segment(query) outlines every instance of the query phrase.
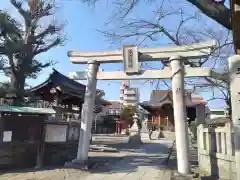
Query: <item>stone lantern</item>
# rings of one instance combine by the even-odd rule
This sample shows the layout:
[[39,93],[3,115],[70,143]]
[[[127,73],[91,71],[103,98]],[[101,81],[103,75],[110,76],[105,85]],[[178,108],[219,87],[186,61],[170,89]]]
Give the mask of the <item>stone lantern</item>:
[[130,127],[130,132],[133,131],[140,131],[138,124],[138,122],[139,118],[137,114],[135,113],[133,116],[133,122],[134,122],[131,128]]
[[142,123],[142,127],[140,132],[141,134],[141,139],[144,140],[150,140],[149,135],[148,122],[148,118],[149,117],[145,116],[143,122]]
[[134,122],[132,126],[129,131],[130,133],[129,142],[132,143],[142,143],[140,134],[140,130],[138,124],[137,125],[138,119],[138,115],[135,113],[133,117],[133,120]]

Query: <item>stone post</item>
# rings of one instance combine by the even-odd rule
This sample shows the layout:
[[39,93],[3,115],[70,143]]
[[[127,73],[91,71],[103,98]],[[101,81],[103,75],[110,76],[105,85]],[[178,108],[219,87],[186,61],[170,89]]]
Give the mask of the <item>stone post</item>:
[[229,57],[228,62],[229,60],[230,81],[231,101],[231,105],[232,113],[231,113],[233,125],[234,134],[235,154],[236,168],[237,178],[235,179],[240,179],[240,170],[239,172],[240,166],[240,110],[239,112],[240,106],[240,88],[239,90],[240,82],[240,55],[236,55]]
[[89,61],[88,63],[87,82],[87,86],[86,86],[84,102],[82,109],[81,122],[80,134],[78,148],[77,158],[72,162],[81,163],[85,163],[88,159],[89,144],[90,142],[91,130],[93,118],[93,113],[95,102],[96,91],[97,81],[97,74],[99,66],[99,63],[96,61]]
[[183,61],[181,61],[181,57],[175,56],[177,57],[171,57],[170,60],[172,71],[172,82],[173,104],[174,114],[175,130],[176,140],[177,158],[178,172],[185,175],[189,174],[190,171],[189,166],[189,146],[188,129],[187,125],[186,108],[184,92],[184,70]]
[[0,113],[0,146],[3,142],[4,134],[4,117],[3,113]]
[[203,124],[204,124],[206,118],[205,105],[204,104],[200,104],[196,106],[196,122],[195,120],[196,125]]

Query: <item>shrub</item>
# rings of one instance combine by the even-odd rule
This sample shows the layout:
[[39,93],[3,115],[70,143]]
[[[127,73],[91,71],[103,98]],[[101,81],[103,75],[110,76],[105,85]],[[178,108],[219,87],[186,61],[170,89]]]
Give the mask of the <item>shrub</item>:
[[193,135],[193,139],[196,140],[197,140],[197,125],[195,121],[191,121],[189,125],[190,130]]

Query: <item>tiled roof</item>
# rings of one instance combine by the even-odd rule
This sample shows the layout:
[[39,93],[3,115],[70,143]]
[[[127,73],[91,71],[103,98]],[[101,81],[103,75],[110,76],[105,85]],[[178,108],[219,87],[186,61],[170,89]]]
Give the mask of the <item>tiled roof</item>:
[[121,108],[121,106],[119,105],[121,105],[119,101],[108,101],[112,104],[111,105],[106,106],[102,108],[102,112],[99,114],[105,115],[106,115],[106,114],[109,110],[116,111],[120,112]]
[[[141,103],[141,106],[146,108],[147,106],[154,107],[159,107],[163,105],[164,104],[169,103],[167,104],[172,104],[172,91],[170,90],[153,90],[149,101],[144,101],[146,102]],[[201,97],[191,97],[191,93],[187,90],[185,92],[185,97],[186,105],[190,107],[199,104],[206,104],[206,101]]]
[[39,108],[27,107],[11,106],[0,106],[0,112],[6,112],[21,113],[39,114],[55,114],[55,111],[51,108]]
[[170,90],[153,90],[151,94],[149,103],[152,104],[158,103],[165,99],[169,95]]
[[204,97],[192,97],[191,100],[192,98],[192,102],[202,104],[207,104],[207,102],[202,98]]
[[[54,88],[59,87],[63,93],[67,95],[65,99],[64,97],[63,103],[71,102],[73,104],[78,105],[84,101],[84,98],[86,86],[74,80],[70,79],[69,78],[58,71],[54,69],[53,68],[53,72],[51,73],[46,81],[37,86],[27,90],[28,95],[29,94],[33,94],[34,96],[41,97],[42,100],[48,101],[52,101],[54,100],[54,96],[49,93],[52,88]],[[97,93],[96,102],[97,104],[108,105],[110,103],[103,99],[102,98],[103,93],[104,95],[104,91],[97,89]]]
[[120,111],[121,107],[121,103],[118,101],[108,101],[112,104],[103,109],[107,110],[111,109],[112,110],[116,110]]

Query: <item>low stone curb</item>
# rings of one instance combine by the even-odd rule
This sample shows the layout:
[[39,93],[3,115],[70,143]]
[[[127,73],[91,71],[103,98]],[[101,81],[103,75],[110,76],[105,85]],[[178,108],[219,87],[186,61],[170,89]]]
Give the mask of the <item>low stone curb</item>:
[[173,171],[172,175],[171,180],[189,180],[198,179],[199,177],[199,173],[195,173],[193,172],[189,174],[185,175],[179,173],[175,171]]
[[90,146],[90,151],[95,152],[118,152],[120,151],[116,148],[111,148],[103,146]]
[[101,167],[106,165],[107,163],[108,165],[108,161],[106,160],[99,161],[94,159],[90,159],[92,160],[88,160],[87,162],[83,163],[69,162],[65,163],[64,167],[67,168],[71,168],[80,170],[84,171],[88,171],[93,169],[97,169],[96,168],[101,166]]

